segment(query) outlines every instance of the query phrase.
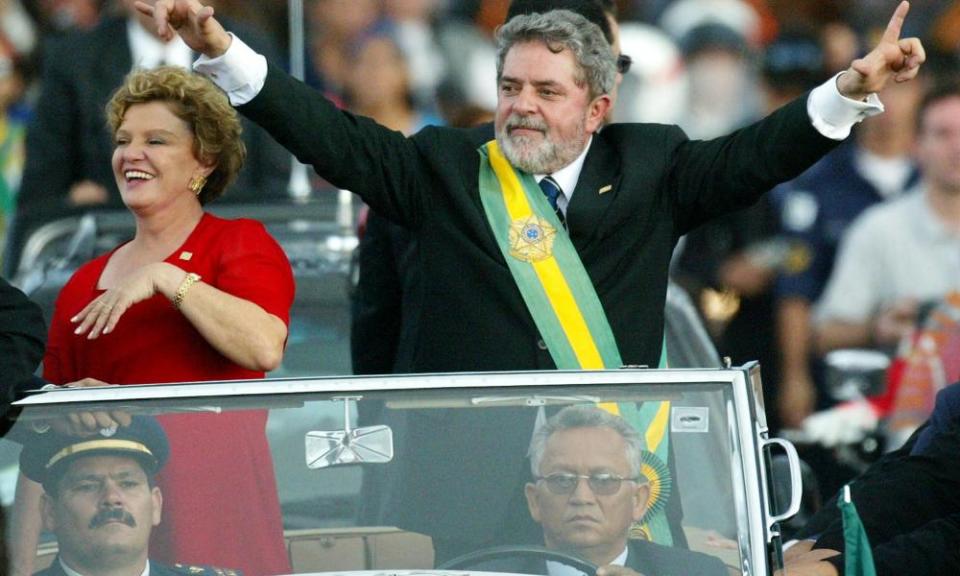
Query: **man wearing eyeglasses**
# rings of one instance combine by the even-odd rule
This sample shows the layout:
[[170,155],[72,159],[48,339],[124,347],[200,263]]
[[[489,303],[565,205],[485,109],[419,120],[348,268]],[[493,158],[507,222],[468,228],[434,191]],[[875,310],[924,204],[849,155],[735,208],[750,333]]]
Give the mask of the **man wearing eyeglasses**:
[[[641,454],[645,444],[634,428],[621,418],[594,406],[570,406],[560,411],[535,432],[531,441],[530,456],[534,481],[526,484],[525,493],[531,517],[542,526],[545,548],[576,554],[601,567],[598,576],[693,574],[700,576],[726,575],[726,569],[720,560],[709,555],[628,538],[631,525],[640,520],[646,510],[650,491],[646,478],[641,473]],[[574,576],[570,568],[548,560],[545,567],[526,566],[524,571],[560,576]]]

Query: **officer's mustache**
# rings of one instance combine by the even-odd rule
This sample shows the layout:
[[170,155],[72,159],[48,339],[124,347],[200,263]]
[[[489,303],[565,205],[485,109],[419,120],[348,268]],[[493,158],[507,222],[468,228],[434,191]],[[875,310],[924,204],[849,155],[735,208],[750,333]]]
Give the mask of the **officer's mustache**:
[[95,529],[109,522],[119,521],[131,527],[136,527],[136,522],[132,515],[123,508],[115,507],[100,510],[92,519],[89,524],[90,529]]

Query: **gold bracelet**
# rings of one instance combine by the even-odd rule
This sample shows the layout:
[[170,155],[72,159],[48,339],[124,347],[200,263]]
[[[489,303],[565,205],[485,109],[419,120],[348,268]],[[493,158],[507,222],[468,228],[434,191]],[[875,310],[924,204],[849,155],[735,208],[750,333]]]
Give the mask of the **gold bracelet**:
[[188,273],[177,289],[173,302],[174,307],[179,310],[180,309],[185,296],[192,285],[201,279],[200,275],[190,272],[192,273]]

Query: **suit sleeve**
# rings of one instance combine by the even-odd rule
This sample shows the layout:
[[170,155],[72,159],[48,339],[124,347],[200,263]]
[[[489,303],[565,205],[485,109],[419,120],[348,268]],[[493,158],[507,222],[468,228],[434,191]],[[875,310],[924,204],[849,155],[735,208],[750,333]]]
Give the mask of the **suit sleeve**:
[[[877,576],[900,576],[906,574],[922,574],[926,576],[953,576],[960,573],[960,514],[952,514],[947,517],[933,521],[916,530],[898,536],[880,546],[873,546],[872,551]],[[844,574],[844,555],[831,557],[828,561],[835,566],[840,574]]]
[[264,87],[251,102],[238,108],[240,112],[264,128],[303,163],[312,165],[318,174],[339,188],[346,189],[358,194],[373,208],[388,218],[409,227],[416,227],[420,222],[424,196],[430,192],[425,168],[414,143],[399,132],[389,130],[370,119],[340,110],[318,92],[270,65]]
[[29,383],[32,375],[43,356],[46,330],[40,308],[32,302],[21,292],[0,278],[0,372],[4,393],[0,401],[0,408],[4,408],[6,404],[14,399],[18,391],[24,389]]
[[[291,166],[291,155],[262,128],[246,119],[243,123],[243,137],[247,152],[245,163],[225,200],[263,201],[267,199],[286,198]],[[231,21],[223,23],[228,29],[237,33],[253,50],[262,55],[270,62],[281,62],[281,56],[272,37],[258,28],[245,25],[240,22]]]
[[[934,438],[923,454],[909,455],[910,445],[906,446],[893,457],[884,460],[873,466],[867,475],[857,479],[851,486],[851,494],[873,547],[881,546],[928,524],[960,512],[960,493],[955,489],[960,483],[960,462],[956,456],[960,451],[960,426],[955,425]],[[843,531],[839,515],[835,515],[817,540],[815,547],[843,550]],[[824,508],[835,507],[835,502],[830,502]]]
[[[679,233],[683,234],[711,218],[749,205],[777,184],[793,179],[840,143],[822,135],[813,127],[806,108],[806,94],[759,121],[724,137],[706,141],[688,140],[681,134],[668,174],[668,188],[672,193]],[[677,133],[667,136],[676,142]],[[672,146],[668,140],[665,145]]]

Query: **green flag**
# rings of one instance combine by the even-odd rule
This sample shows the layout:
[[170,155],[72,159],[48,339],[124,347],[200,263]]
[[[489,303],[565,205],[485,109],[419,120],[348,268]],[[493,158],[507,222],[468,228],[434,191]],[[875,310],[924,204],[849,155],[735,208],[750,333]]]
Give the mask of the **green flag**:
[[838,506],[841,512],[845,544],[845,576],[877,576],[868,537],[855,506],[851,500],[849,485],[843,489],[843,497],[838,500]]

